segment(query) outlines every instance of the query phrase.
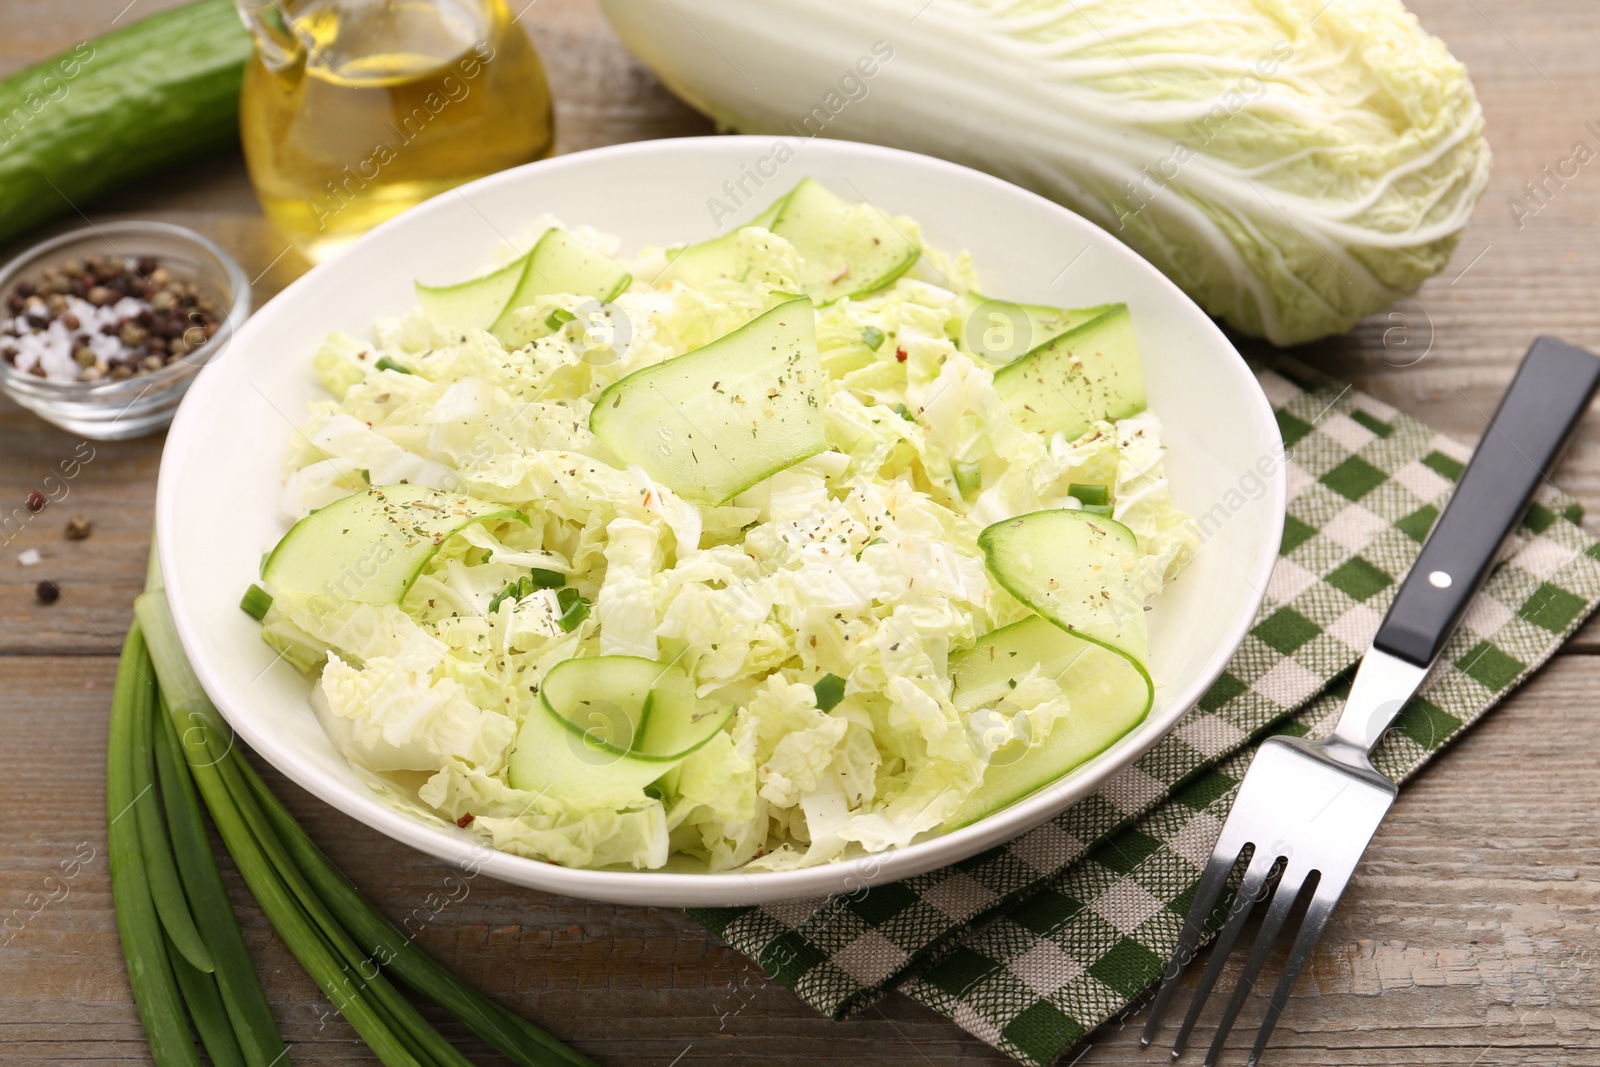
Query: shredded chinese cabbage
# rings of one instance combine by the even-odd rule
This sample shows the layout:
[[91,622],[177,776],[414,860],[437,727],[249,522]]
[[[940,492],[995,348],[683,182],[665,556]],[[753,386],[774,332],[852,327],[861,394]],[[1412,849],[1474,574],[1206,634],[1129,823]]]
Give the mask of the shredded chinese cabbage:
[[[1152,597],[1190,558],[1195,536],[1168,493],[1155,414],[1097,423],[1077,440],[1016,429],[985,365],[951,342],[964,295],[913,272],[865,299],[844,299],[816,309],[828,448],[718,507],[688,502],[635,467],[619,466],[587,428],[597,394],[628,372],[684,353],[740,326],[798,285],[799,257],[783,238],[755,229],[738,241],[742,280],[657,285],[667,250],[646,247],[630,264],[634,285],[600,310],[576,297],[550,297],[516,315],[560,328],[509,350],[489,332],[442,333],[420,309],[375,324],[367,341],[335,333],[315,356],[314,371],[329,393],[290,441],[283,509],[295,520],[366,486],[407,480],[515,507],[529,522],[467,527],[444,543],[400,605],[325,604],[279,595],[264,618],[264,635],[316,678],[313,705],[337,747],[388,801],[416,814],[461,825],[503,850],[569,865],[656,868],[683,854],[714,870],[786,868],[905,845],[947,823],[983,778],[988,752],[973,739],[993,725],[1038,739],[1074,710],[1057,682],[1034,671],[986,708],[961,711],[953,701],[948,656],[1030,611],[990,581],[976,537],[986,524],[1031,510],[1078,507],[1073,484],[1105,485],[1117,517],[1137,534],[1144,587]],[[568,658],[628,654],[683,668],[703,695],[737,707],[726,727],[673,771],[668,789],[603,790],[560,801],[510,785],[508,755],[545,672]],[[844,679],[842,700],[820,701],[816,678]],[[928,275],[974,282],[959,259]],[[981,473],[966,494],[952,473],[957,463]]]

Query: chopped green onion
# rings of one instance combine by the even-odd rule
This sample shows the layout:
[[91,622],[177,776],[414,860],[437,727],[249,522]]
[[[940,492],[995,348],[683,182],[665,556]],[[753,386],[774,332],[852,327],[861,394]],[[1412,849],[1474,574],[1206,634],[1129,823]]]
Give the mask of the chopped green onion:
[[1105,505],[1109,503],[1109,491],[1107,486],[1103,484],[1093,484],[1071,483],[1068,490],[1069,494],[1084,505]]
[[535,589],[558,589],[566,585],[566,575],[560,572],[541,568],[531,568],[529,576]]
[[[487,614],[494,615],[503,601],[511,598],[514,602],[530,595],[534,591],[544,589],[558,589],[566,585],[566,576],[561,572],[540,568],[531,568],[529,574],[508,582],[506,586],[491,599]],[[570,605],[570,599],[559,601],[564,612]]]
[[514,603],[531,592],[529,578],[524,577],[511,580],[497,593],[492,597],[488,607],[488,615],[496,615],[501,604],[509,599]]
[[982,479],[981,463],[976,461],[960,461],[952,463],[952,475],[960,492],[965,497],[981,489]]
[[[507,599],[518,601],[537,590],[562,588],[566,582],[566,576],[560,572],[539,568],[531,568],[529,574],[511,581],[491,599],[487,612],[491,615],[496,613],[501,603]],[[559,601],[564,611],[570,605],[570,599]]]
[[576,315],[568,309],[558,307],[550,312],[544,321],[547,328],[553,331],[559,331],[567,322],[576,320]]
[[558,604],[563,611],[557,622],[562,630],[569,633],[578,627],[590,614],[591,602],[579,594],[578,590],[572,587],[564,587],[558,593]]
[[880,348],[886,337],[882,330],[874,326],[866,326],[862,332],[862,341],[869,348],[875,351]]
[[387,356],[383,356],[375,363],[375,368],[380,371],[388,370],[404,374],[413,374],[414,372],[408,368],[398,363]]
[[273,597],[257,584],[252,584],[248,588],[239,605],[243,611],[257,620],[262,620],[273,602]]
[[845,685],[845,679],[831,673],[827,673],[813,685],[817,708],[824,712],[830,711],[843,700]]
[[557,602],[562,613],[557,621],[565,632],[572,632],[588,615],[592,604],[580,595],[576,588],[565,586],[565,574],[536,568],[530,574],[507,583],[505,587],[490,600],[488,614],[494,615],[506,599],[520,600],[538,589],[559,588]]
[[1113,515],[1113,509],[1111,505],[1107,504],[1083,504],[1081,510],[1087,513],[1109,517]]

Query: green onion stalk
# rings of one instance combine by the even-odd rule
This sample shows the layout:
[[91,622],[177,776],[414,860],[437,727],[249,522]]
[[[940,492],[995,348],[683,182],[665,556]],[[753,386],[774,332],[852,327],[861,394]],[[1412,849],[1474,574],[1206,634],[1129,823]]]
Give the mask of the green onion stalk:
[[146,591],[135,601],[135,620],[122,651],[112,704],[107,762],[108,844],[118,931],[138,1011],[157,1067],[199,1067],[195,1036],[217,1067],[271,1067],[289,1063],[287,1050],[246,947],[206,833],[202,804],[257,904],[304,969],[383,1063],[392,1067],[463,1067],[469,1063],[399,991],[396,981],[447,1011],[498,1052],[522,1067],[599,1067],[589,1059],[464,983],[419,948],[355,889],[313,842],[246,761],[183,655],[152,548]]

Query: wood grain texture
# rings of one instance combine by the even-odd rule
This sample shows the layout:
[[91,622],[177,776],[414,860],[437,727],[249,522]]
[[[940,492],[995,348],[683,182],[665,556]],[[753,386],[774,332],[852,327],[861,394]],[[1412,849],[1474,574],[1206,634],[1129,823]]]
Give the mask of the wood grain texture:
[[[1420,776],[1386,822],[1331,924],[1277,1036],[1277,1064],[1600,1065],[1600,773],[1594,754],[1594,699],[1600,685],[1600,623],[1592,623],[1555,662]],[[0,1060],[21,1065],[149,1062],[120,964],[104,856],[103,754],[114,659],[142,579],[161,438],[99,445],[60,501],[33,517],[14,510],[80,443],[0,401],[0,518],[13,517],[0,545],[0,856],[0,1030]],[[466,897],[434,913],[448,870],[336,814],[267,770],[271,781],[320,843],[392,918],[420,917],[422,943],[459,973],[608,1065],[874,1063],[937,1066],[1007,1062],[953,1024],[899,997],[845,1024],[825,1021],[677,911],[593,905],[475,879]],[[1572,0],[1420,0],[1413,9],[1472,69],[1497,157],[1493,179],[1451,267],[1413,299],[1299,355],[1444,430],[1474,440],[1530,340],[1541,332],[1600,349],[1600,162],[1587,166],[1520,227],[1506,203],[1582,139],[1600,148],[1586,121],[1600,121],[1600,5]],[[612,37],[591,0],[538,0],[522,16],[543,55],[557,103],[559,152],[643,138],[708,133],[710,125],[671,97]],[[151,180],[86,209],[92,218],[155,217],[189,225],[220,241],[255,275],[259,303],[305,269],[259,214],[238,156],[226,155]],[[375,1062],[300,970],[253,906],[239,914],[298,1063],[330,1066]],[[169,4],[149,0],[0,0],[0,73]],[[1591,507],[1600,506],[1600,424],[1591,418],[1556,480]],[[1081,1064],[1150,1064],[1165,1057],[1138,1049],[1138,1015],[1095,1034]],[[61,530],[72,514],[94,522],[91,540],[68,543]],[[60,583],[61,601],[37,605],[32,587],[45,577]],[[481,1047],[446,1025],[475,1061],[495,1062]],[[77,876],[63,880],[61,864],[93,853]],[[45,559],[21,568],[16,553],[34,546]],[[46,229],[82,224],[76,214]]]

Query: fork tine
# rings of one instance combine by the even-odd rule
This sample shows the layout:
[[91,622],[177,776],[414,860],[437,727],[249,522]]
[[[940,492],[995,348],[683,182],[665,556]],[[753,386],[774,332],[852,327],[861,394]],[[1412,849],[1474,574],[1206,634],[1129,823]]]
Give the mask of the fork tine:
[[1174,1058],[1180,1056],[1232,948],[1255,905],[1261,897],[1278,857],[1267,850],[1258,847],[1253,855],[1230,911],[1228,920],[1218,935],[1203,973],[1173,1044],[1172,1053]]
[[1343,882],[1332,884],[1325,880],[1319,882],[1267,1010],[1258,1032],[1256,1041],[1246,1067],[1256,1067],[1299,975],[1316,945],[1339,898],[1342,894]]
[[1242,850],[1220,840],[1198,882],[1194,898],[1183,923],[1178,941],[1152,1005],[1151,1012],[1141,1037],[1141,1045],[1151,1045],[1167,1006],[1176,990],[1178,979],[1183,969],[1192,960],[1207,917],[1211,913]]
[[[1286,867],[1249,957],[1222,1017],[1212,1043],[1203,1062],[1205,1067],[1214,1067],[1240,1010],[1254,985],[1256,979],[1289,914],[1309,879],[1291,881],[1291,871]],[[1310,872],[1310,877],[1315,878],[1315,872]]]

